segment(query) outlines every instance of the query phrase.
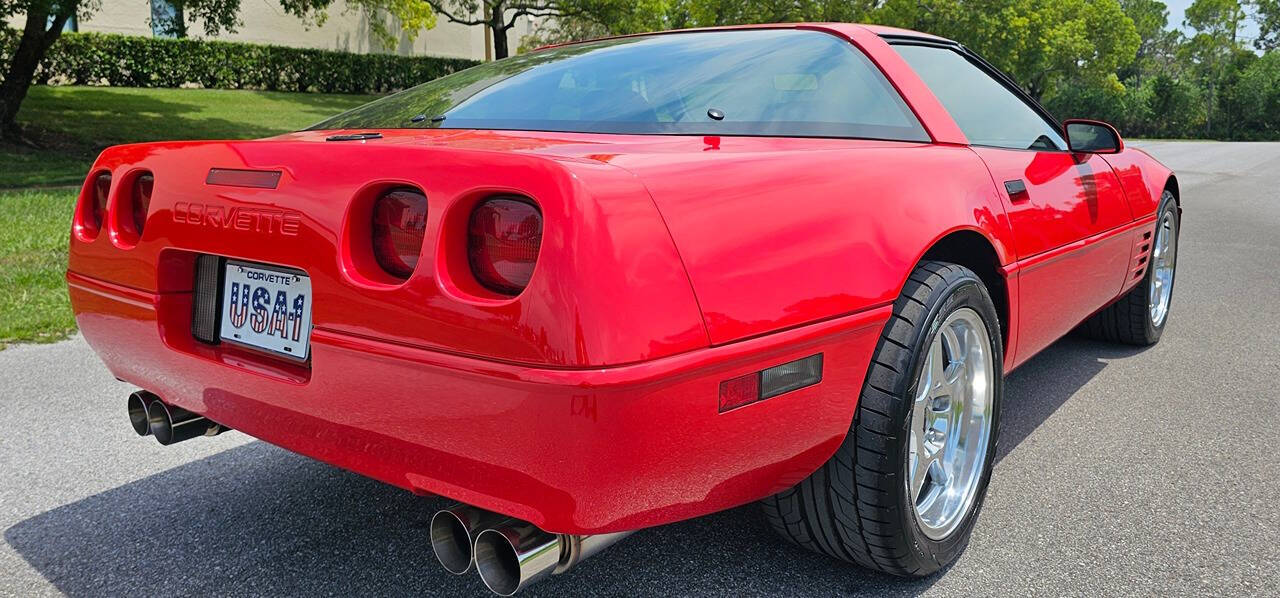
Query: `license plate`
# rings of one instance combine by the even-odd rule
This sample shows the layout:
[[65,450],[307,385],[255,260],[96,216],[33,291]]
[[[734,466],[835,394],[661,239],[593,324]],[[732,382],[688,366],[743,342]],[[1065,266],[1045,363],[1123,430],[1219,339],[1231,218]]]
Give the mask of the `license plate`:
[[222,339],[302,360],[307,359],[311,327],[311,284],[308,276],[284,269],[232,261],[228,261],[225,266],[220,334]]

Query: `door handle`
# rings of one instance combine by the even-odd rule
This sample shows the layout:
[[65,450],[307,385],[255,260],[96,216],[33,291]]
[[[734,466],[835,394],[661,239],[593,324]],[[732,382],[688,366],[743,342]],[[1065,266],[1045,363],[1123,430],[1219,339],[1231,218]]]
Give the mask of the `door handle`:
[[1021,201],[1029,199],[1029,195],[1025,183],[1020,178],[1003,182],[1007,193],[1012,201]]

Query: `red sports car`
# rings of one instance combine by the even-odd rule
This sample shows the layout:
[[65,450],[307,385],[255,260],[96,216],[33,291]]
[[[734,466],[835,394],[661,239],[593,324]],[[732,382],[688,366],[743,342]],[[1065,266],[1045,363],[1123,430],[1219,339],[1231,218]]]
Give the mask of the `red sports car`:
[[957,43],[918,32],[844,24],[805,24],[647,34],[548,48],[449,75],[332,118],[306,130],[265,140],[153,143],[111,147],[99,157],[83,186],[74,218],[67,280],[80,329],[115,376],[141,388],[127,402],[133,428],[166,444],[231,429],[417,493],[459,501],[433,519],[431,540],[442,563],[456,573],[477,569],[488,588],[505,595],[574,564],[633,531],[760,501],[777,532],[801,546],[892,574],[919,577],[956,559],[980,510],[996,452],[1004,375],[1074,328],[1113,342],[1156,343],[1168,319],[1180,218],[1178,183],[1168,168],[1122,142],[1114,128],[1094,121],[1057,122],[1010,79]]

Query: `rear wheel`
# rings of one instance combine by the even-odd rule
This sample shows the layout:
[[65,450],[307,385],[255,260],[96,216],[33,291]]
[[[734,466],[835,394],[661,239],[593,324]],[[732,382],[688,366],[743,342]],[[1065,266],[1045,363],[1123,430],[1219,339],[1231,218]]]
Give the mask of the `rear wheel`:
[[1176,202],[1171,191],[1165,190],[1158,211],[1157,225],[1148,260],[1148,266],[1143,281],[1115,303],[1091,317],[1079,328],[1088,336],[1100,340],[1141,346],[1152,345],[1158,342],[1168,319],[1176,270],[1177,246],[1180,223]]
[[984,497],[995,453],[1002,386],[1002,355],[998,319],[988,291],[974,272],[953,263],[923,262],[911,275],[881,336],[862,391],[850,434],[829,462],[797,486],[762,501],[769,522],[785,538],[809,549],[891,574],[907,576],[928,575],[954,561],[966,544]]

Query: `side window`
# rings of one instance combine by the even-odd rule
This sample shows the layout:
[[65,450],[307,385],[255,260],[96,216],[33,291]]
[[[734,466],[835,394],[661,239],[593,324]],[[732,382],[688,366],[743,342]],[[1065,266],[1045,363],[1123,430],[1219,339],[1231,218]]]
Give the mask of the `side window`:
[[1021,99],[986,72],[952,49],[918,45],[896,45],[895,49],[930,88],[968,138],[971,144],[1016,149],[1062,150],[1067,147],[1060,133]]

